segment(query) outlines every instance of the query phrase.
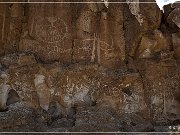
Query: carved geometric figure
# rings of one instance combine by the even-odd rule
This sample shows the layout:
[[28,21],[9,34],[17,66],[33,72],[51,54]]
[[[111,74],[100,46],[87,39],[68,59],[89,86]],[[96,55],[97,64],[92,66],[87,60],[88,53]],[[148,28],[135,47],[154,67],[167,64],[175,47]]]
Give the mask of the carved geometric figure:
[[72,8],[71,7],[70,4],[46,4],[43,3],[39,4],[35,4],[29,5],[28,20],[28,35],[30,35],[26,37],[22,40],[32,40],[34,45],[31,45],[31,43],[27,43],[29,44],[27,50],[29,50],[35,54],[40,60],[46,63],[57,61],[65,63],[67,63],[71,62],[72,48],[72,11],[68,9]]
[[53,43],[60,42],[65,38],[67,31],[67,26],[65,22],[61,19],[57,17],[47,17],[43,18],[39,18],[36,24],[35,30],[36,28],[36,34],[38,38],[38,40],[48,43]]
[[85,39],[80,41],[77,39],[76,41],[75,39],[74,46],[74,54],[73,52],[74,56],[74,60],[77,61],[83,61],[90,62],[91,60],[92,53],[93,49],[94,39]]
[[[109,67],[114,67],[114,65],[118,66],[118,65],[123,63],[120,62],[120,58],[118,56],[117,50],[113,47],[114,43],[112,36],[111,36],[103,35],[103,38],[104,40],[106,36],[108,37],[108,39],[112,39],[106,42],[99,38],[102,36],[96,34],[95,33],[93,38],[84,39],[79,41],[78,39],[74,41],[74,50],[73,54],[74,58],[73,58],[77,63],[77,61],[94,62],[101,64],[102,66]],[[109,41],[111,41],[111,44],[108,44]],[[112,38],[109,38],[110,36]]]

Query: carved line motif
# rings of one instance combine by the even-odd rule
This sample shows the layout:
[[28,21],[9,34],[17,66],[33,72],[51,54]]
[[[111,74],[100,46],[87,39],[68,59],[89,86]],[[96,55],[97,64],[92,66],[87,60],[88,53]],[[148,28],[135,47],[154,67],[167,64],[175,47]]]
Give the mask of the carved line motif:
[[[80,54],[81,52],[85,52],[91,55],[91,61],[94,62],[95,49],[97,49],[98,50],[100,54],[99,55],[97,54],[98,59],[103,58],[109,58],[109,53],[115,49],[109,44],[104,41],[100,40],[100,38],[93,37],[95,38],[85,39],[83,40],[79,43],[83,46],[79,48],[78,47],[77,53]],[[55,57],[59,56],[59,52],[60,54],[69,53],[70,53],[71,49],[67,49],[65,50],[57,44],[50,44],[44,47],[39,44],[37,43],[39,42],[33,42],[30,44],[25,42],[24,44],[26,44],[25,47],[26,45],[25,51],[31,51],[35,53],[37,53],[41,51],[43,52],[47,52],[47,56],[50,57]],[[63,41],[61,46],[64,46],[64,42]],[[100,62],[99,60],[98,62]]]
[[[91,38],[82,40],[80,44],[83,46],[79,48],[78,47],[77,53],[80,54],[81,52],[85,52],[89,54],[90,56],[91,54],[91,61],[94,61],[94,54],[95,56],[94,52],[96,48],[97,50],[97,56],[99,60],[101,56],[102,59],[102,57],[105,58],[109,58],[110,51],[111,53],[114,50],[113,45],[113,44],[111,45],[107,43],[104,41],[103,41],[98,37],[94,36],[94,38]],[[101,60],[97,61],[100,62],[100,61]]]
[[38,38],[38,40],[48,43],[53,43],[62,42],[63,40],[67,35],[68,29],[67,25],[63,20],[58,17],[47,17],[43,18],[39,18],[37,21],[35,28],[36,34]]
[[[70,53],[71,49],[69,49],[63,50],[63,48],[58,46],[59,45],[52,45],[54,46],[49,45],[45,47],[43,47],[37,42],[33,41],[35,42],[28,43],[28,41],[24,41],[23,45],[24,44],[26,46],[25,49],[26,52],[30,52],[29,51],[34,53],[43,52],[47,52],[47,56],[52,58],[53,56],[53,58],[57,57],[59,53],[62,54],[66,53]],[[63,44],[64,47],[64,42],[62,42]]]

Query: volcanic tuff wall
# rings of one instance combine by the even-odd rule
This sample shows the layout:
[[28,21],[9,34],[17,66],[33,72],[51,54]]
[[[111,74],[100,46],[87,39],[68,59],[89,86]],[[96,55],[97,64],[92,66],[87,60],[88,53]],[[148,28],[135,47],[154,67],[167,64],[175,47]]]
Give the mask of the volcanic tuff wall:
[[[75,4],[38,4],[0,4],[0,53],[1,57],[0,62],[1,83],[0,88],[0,109],[5,110],[7,106],[9,91],[14,90],[18,95],[19,100],[34,108],[42,108],[47,111],[51,108],[52,103],[55,102],[64,108],[62,115],[66,115],[70,108],[77,107],[77,113],[76,125],[83,126],[78,121],[82,120],[78,107],[83,105],[90,106],[94,103],[101,105],[105,104],[111,107],[117,113],[139,114],[145,118],[155,122],[166,120],[173,121],[179,119],[180,113],[178,109],[180,106],[179,94],[180,94],[179,76],[180,72],[179,63],[180,55],[180,19],[180,8],[178,4],[165,7],[165,12],[163,15],[155,3],[149,4],[109,4],[108,9],[103,3]],[[17,100],[17,96],[13,96],[11,100]]]

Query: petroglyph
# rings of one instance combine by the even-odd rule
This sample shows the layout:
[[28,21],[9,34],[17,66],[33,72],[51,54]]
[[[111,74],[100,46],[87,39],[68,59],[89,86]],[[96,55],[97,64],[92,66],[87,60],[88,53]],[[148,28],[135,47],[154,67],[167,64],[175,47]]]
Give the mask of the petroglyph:
[[[99,63],[100,61],[100,59],[103,58],[108,59],[112,57],[113,56],[112,54],[114,51],[113,45],[114,44],[109,44],[104,41],[100,39],[100,35],[99,37],[96,33],[95,36],[92,38],[81,40],[79,44],[77,43],[76,42],[78,42],[78,40],[75,40],[75,44],[75,45],[79,45],[81,47],[78,47],[76,51],[77,55],[85,55],[89,57],[90,57],[92,63],[93,62],[94,62],[96,57],[97,58]],[[113,41],[111,42],[113,43]]]
[[46,50],[50,50],[48,52],[48,57],[55,58],[59,56],[59,54],[66,54],[71,52],[71,49],[64,49],[58,46],[59,45],[51,46],[50,45],[46,47],[49,48]]
[[39,18],[37,21],[35,28],[36,30],[36,34],[38,38],[39,41],[42,41],[46,43],[55,43],[63,41],[63,40],[66,36],[68,29],[66,23],[61,19],[57,17],[46,17],[43,19]]
[[[115,50],[113,49],[115,48],[111,47],[113,46],[103,41],[99,41],[100,47],[100,53],[101,57],[103,57],[107,59],[112,56],[108,55]],[[103,53],[102,54],[102,52],[103,52]]]
[[[27,52],[31,52],[35,53],[42,52],[47,52],[46,55],[47,53],[48,57],[54,58],[58,56],[58,54],[63,54],[72,52],[71,51],[71,49],[65,49],[59,46],[59,44],[54,44],[53,46],[51,45],[43,46],[38,42],[34,40],[31,40],[25,39],[21,41],[20,50],[23,50]],[[64,46],[64,42],[62,42],[62,46]]]
[[82,47],[80,48],[78,48],[78,53],[81,53],[82,51],[88,53],[86,54],[91,54],[91,48],[93,45],[92,46],[94,39],[86,39],[81,41]]

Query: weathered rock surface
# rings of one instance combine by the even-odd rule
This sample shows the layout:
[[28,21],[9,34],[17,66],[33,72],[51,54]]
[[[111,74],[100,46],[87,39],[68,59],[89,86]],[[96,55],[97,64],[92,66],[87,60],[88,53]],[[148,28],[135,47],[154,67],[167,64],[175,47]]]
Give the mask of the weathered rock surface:
[[0,23],[1,21],[0,30],[1,35],[0,42],[0,55],[11,53],[19,51],[18,49],[20,37],[21,37],[22,22],[24,9],[22,4],[0,4],[1,13],[0,16]]
[[[38,4],[0,4],[0,37],[0,131],[46,131],[50,132],[83,131],[112,131],[130,131],[134,132],[153,131],[160,131],[161,126],[163,131],[177,131],[180,123],[180,59],[179,12],[179,6],[175,4],[165,8],[165,13],[162,15],[156,4],[139,3],[119,4],[106,3],[66,4],[48,4],[40,3]],[[173,127],[167,130],[168,125]],[[150,0],[147,2],[154,2]]]

